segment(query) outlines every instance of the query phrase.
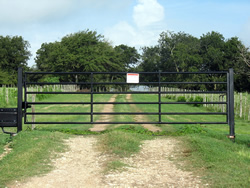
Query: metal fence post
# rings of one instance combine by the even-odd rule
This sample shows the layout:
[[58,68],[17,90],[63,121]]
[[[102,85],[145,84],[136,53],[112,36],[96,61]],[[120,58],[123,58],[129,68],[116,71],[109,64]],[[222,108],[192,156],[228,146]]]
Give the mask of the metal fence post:
[[229,137],[231,139],[235,139],[235,128],[234,111],[234,73],[232,68],[230,69],[229,70],[229,113],[228,111],[229,115],[228,119],[229,121],[229,128],[230,132]]
[[158,106],[159,118],[158,122],[159,121],[160,124],[161,122],[161,71],[159,71],[158,74],[158,83],[159,81],[158,85],[159,89],[158,87],[158,99],[159,105]]
[[23,131],[22,130],[22,104],[23,94],[23,90],[22,85],[23,87],[22,74],[22,69],[20,66],[18,69],[18,90],[17,105],[17,109],[18,107],[17,112],[17,132]]

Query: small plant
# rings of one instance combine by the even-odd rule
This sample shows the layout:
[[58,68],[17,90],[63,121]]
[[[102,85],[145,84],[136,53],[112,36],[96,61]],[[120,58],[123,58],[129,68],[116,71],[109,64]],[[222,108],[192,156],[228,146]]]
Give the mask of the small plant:
[[186,102],[186,98],[184,96],[180,96],[177,98],[177,102]]
[[200,126],[190,125],[186,125],[182,127],[178,130],[178,134],[179,133],[182,135],[197,133],[205,133],[207,132],[204,128]]
[[[203,102],[203,98],[199,96],[196,96],[194,99],[193,97],[189,98],[189,102]],[[203,104],[193,104],[193,106],[199,107]]]
[[106,170],[107,172],[112,171],[122,171],[124,167],[127,167],[128,165],[118,160],[113,160],[115,161],[110,161],[107,165],[107,169]]

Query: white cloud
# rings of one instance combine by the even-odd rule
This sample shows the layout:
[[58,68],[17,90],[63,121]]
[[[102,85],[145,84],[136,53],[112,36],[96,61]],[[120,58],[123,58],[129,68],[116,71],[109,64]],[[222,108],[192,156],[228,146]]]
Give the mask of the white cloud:
[[109,38],[113,43],[114,45],[125,44],[139,48],[141,46],[151,45],[156,42],[159,35],[159,33],[155,33],[154,31],[146,30],[140,30],[131,26],[131,25],[126,22],[121,22],[110,28],[106,29],[105,33],[105,37]]
[[108,37],[112,41],[114,45],[124,44],[135,47],[138,49],[141,47],[154,45],[156,44],[160,34],[165,28],[165,24],[163,23],[164,19],[164,8],[155,0],[139,0],[137,5],[133,8],[133,20],[135,24],[130,24],[125,21],[118,23],[112,27],[106,29],[104,33],[105,37]]
[[163,6],[158,3],[157,0],[138,0],[138,2],[139,4],[134,7],[134,11],[133,16],[134,21],[138,27],[143,27],[148,26],[152,24],[163,20],[164,18],[164,10]]
[[45,19],[51,19],[62,16],[63,15],[67,13],[73,7],[73,3],[75,3],[75,0],[0,0],[0,22],[3,23],[8,23],[17,24],[28,23]]

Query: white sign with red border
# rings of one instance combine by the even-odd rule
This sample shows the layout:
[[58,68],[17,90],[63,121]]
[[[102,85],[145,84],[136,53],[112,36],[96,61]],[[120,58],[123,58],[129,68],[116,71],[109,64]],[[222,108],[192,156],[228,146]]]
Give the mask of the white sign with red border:
[[139,74],[137,73],[127,73],[127,83],[139,83]]

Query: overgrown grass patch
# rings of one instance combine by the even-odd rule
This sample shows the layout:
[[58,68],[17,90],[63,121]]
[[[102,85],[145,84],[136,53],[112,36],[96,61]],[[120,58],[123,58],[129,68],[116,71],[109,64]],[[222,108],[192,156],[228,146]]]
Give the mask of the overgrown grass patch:
[[247,187],[250,183],[250,153],[249,149],[246,145],[234,143],[225,137],[221,137],[220,139],[214,138],[206,135],[192,134],[194,135],[189,135],[184,138],[192,149],[192,155],[185,159],[191,162],[192,166],[196,169],[200,169],[202,172],[204,181],[209,183],[213,187]]
[[27,177],[35,175],[43,174],[47,172],[51,169],[50,162],[51,158],[55,157],[55,153],[64,151],[65,147],[63,143],[63,139],[69,137],[64,134],[56,132],[38,131],[23,131],[13,138],[10,145],[12,151],[0,161],[0,187],[2,187],[8,183],[15,180],[20,180]]
[[147,135],[143,135],[132,133],[120,131],[114,130],[116,131],[109,132],[105,134],[101,135],[101,136],[99,140],[101,144],[105,151],[107,151],[120,157],[125,157],[129,156],[134,153],[138,152],[140,149],[140,144],[141,146],[143,140],[149,139],[153,137]]
[[139,152],[141,147],[142,143],[143,140],[152,139],[153,137],[148,135],[129,132],[127,132],[119,130],[113,130],[99,136],[98,139],[98,145],[100,150],[109,154],[112,156],[107,162],[106,166],[104,170],[104,173],[115,170],[122,170],[124,166],[129,166],[125,163],[121,161],[124,157],[128,157],[135,153]]

